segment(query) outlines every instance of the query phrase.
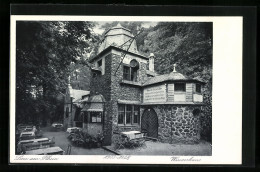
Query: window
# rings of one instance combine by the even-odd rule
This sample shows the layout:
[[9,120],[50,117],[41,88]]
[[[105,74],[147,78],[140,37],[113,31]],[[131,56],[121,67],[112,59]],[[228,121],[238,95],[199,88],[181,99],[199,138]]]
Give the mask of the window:
[[140,120],[140,113],[139,113],[140,111],[140,107],[138,106],[134,106],[134,112],[133,116],[134,116],[133,122],[134,124],[138,124]]
[[201,85],[200,84],[196,84],[196,91],[197,93],[201,93]]
[[131,68],[131,81],[137,81],[137,69],[135,68]]
[[123,79],[126,80],[130,80],[130,67],[127,66],[123,66]]
[[137,73],[138,69],[136,68],[127,66],[123,66],[123,78],[124,80],[135,81],[136,83],[137,79]]
[[90,122],[93,123],[101,123],[102,122],[101,118],[102,120],[102,112],[90,112]]
[[118,107],[118,124],[124,125],[128,125],[139,124],[140,122],[140,107],[135,105],[125,105],[119,104]]
[[175,83],[174,87],[174,91],[185,92],[186,90],[185,85],[186,87],[185,83]]
[[132,106],[130,105],[126,105],[126,124],[131,124],[131,120],[132,110]]
[[125,114],[124,107],[125,109],[124,105],[119,105],[118,108],[118,124],[124,124],[124,112]]

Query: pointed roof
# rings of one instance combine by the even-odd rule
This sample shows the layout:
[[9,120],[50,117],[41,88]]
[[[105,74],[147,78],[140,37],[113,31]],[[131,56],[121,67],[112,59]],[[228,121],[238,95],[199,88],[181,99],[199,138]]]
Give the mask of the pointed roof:
[[117,25],[109,29],[105,32],[105,34],[106,36],[108,32],[112,30],[119,30],[117,32],[123,33],[127,33],[123,31],[120,31],[120,29],[122,29],[129,32],[131,35],[129,36],[134,36],[132,35],[130,30],[120,25],[122,24],[118,23]]
[[103,112],[104,108],[103,106],[105,106],[102,104],[106,102],[104,97],[102,96],[104,95],[98,94],[96,95],[94,95],[89,98],[88,102],[83,108],[81,111],[99,112]]
[[[122,27],[120,23],[117,24],[117,25],[111,28],[105,32],[104,37],[101,42],[98,49],[98,53],[102,52],[103,51],[110,46],[114,46],[117,47],[123,45],[126,47],[130,44],[130,40],[134,38],[134,36],[129,29]],[[137,49],[136,40],[133,40],[133,41],[130,47],[129,51],[131,51],[135,53],[138,53]],[[123,44],[126,43],[125,45]]]

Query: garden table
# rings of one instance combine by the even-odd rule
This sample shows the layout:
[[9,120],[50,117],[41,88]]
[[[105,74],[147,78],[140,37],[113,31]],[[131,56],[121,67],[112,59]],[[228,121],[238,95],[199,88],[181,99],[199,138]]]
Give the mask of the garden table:
[[128,131],[126,132],[121,132],[121,135],[123,135],[127,137],[128,137],[129,141],[130,140],[143,137],[143,134],[139,131]]
[[131,148],[140,147],[144,145],[145,145],[145,140],[143,136],[144,136],[144,133],[142,133],[139,131],[128,131],[126,132],[121,132],[121,135],[126,137],[128,138],[128,142],[126,143],[125,144],[129,146]]

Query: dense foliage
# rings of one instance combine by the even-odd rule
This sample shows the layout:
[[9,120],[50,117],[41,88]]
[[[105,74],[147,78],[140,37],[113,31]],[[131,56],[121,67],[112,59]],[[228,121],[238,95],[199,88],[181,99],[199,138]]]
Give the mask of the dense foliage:
[[45,21],[37,22],[38,21],[30,22],[18,21],[16,24],[16,81],[16,115],[17,123],[24,122],[31,122],[44,121],[48,119],[58,120],[62,116],[63,108],[62,94],[66,88],[70,72],[70,65],[72,62],[76,63],[84,61],[82,57],[86,54],[90,52],[95,41],[96,37],[91,30],[93,23],[85,22],[43,22]]
[[212,101],[211,103],[212,95],[212,34],[213,28],[212,23],[202,22],[198,23],[188,22],[176,22],[172,23],[159,23],[154,27],[148,29],[144,31],[140,37],[143,38],[143,42],[140,41],[139,50],[147,55],[150,53],[155,53],[155,67],[156,71],[160,74],[168,73],[173,70],[172,64],[176,64],[176,70],[181,73],[191,78],[195,78],[205,82],[204,91],[204,101],[207,105],[202,108],[201,123],[201,137],[206,140],[211,141],[211,137],[212,123],[211,119],[212,115]]
[[202,22],[198,23],[188,22],[176,22],[172,23],[159,23],[154,27],[148,29],[144,31],[140,37],[143,38],[143,42],[140,41],[139,50],[147,55],[150,53],[155,53],[155,67],[156,71],[160,74],[168,73],[173,70],[172,64],[176,64],[176,70],[181,73],[191,78],[195,78],[205,82],[204,91],[204,101],[207,105],[202,108],[201,123],[201,137],[206,140],[211,141],[212,125],[212,55],[212,36],[213,28],[212,23]]

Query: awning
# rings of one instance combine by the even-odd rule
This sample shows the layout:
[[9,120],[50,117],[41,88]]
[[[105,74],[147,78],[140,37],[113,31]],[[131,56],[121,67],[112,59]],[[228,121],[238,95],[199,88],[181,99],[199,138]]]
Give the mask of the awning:
[[103,103],[89,103],[91,104],[86,104],[82,110],[80,111],[85,112],[83,111],[92,112],[103,112]]
[[126,100],[122,100],[118,99],[118,103],[121,104],[126,104],[135,105],[139,105],[142,103],[139,101],[134,101]]

